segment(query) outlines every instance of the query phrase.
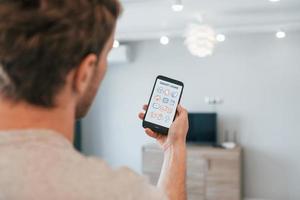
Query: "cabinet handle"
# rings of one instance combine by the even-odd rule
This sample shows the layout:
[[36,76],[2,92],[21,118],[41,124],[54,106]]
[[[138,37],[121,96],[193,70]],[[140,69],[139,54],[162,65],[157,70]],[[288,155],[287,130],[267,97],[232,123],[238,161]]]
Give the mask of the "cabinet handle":
[[211,168],[211,164],[210,159],[204,158],[205,164],[205,171],[208,172]]

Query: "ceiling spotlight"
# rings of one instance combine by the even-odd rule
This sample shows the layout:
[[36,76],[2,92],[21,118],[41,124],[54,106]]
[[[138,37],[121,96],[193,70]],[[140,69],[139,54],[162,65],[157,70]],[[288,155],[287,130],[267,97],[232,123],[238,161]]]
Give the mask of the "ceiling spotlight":
[[174,4],[172,5],[172,9],[174,12],[178,12],[182,11],[184,6],[183,5],[181,1],[182,0],[175,0]]
[[227,37],[223,34],[217,34],[216,39],[218,42],[224,42],[226,38]]
[[160,39],[160,43],[163,45],[167,45],[169,42],[169,38],[166,36],[162,36]]
[[121,45],[120,44],[118,40],[114,40],[113,44],[113,48],[117,48]]
[[281,0],[268,0],[271,2],[279,2]]
[[280,39],[285,38],[286,37],[286,33],[283,31],[277,31],[276,33],[276,37]]

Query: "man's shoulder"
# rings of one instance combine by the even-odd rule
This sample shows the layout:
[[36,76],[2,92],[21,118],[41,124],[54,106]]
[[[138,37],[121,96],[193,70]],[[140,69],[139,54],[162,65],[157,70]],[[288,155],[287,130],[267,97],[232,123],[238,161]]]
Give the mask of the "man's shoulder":
[[[18,196],[9,196],[13,199],[25,199],[24,196],[28,197],[27,199],[33,199],[32,192],[34,187],[35,195],[39,195],[43,199],[81,199],[141,199],[163,199],[161,198],[152,198],[161,196],[160,192],[154,187],[148,184],[145,178],[139,175],[127,167],[122,167],[117,169],[113,169],[104,161],[99,158],[86,156],[75,150],[71,144],[66,142],[64,139],[54,135],[42,135],[30,134],[26,136],[17,134],[12,136],[4,135],[0,136],[0,155],[1,159],[0,166],[0,190],[4,188],[8,195],[20,195]],[[22,192],[20,192],[19,188],[22,188]]]
[[120,167],[115,169],[111,167],[103,160],[97,157],[92,156],[86,156],[74,150],[72,157],[75,158],[72,162],[68,163],[67,171],[64,179],[69,179],[69,183],[66,184],[70,185],[75,184],[74,187],[75,189],[80,184],[81,191],[85,199],[92,199],[95,197],[100,197],[100,199],[113,199],[132,200],[136,199],[151,200],[161,200],[166,199],[162,191],[158,190],[155,186],[150,185],[145,177],[137,173],[131,169],[127,167]]

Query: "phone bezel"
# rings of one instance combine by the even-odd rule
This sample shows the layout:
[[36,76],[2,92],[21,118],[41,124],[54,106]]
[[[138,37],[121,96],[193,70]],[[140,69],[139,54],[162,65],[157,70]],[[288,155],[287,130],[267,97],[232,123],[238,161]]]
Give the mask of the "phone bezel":
[[[157,76],[152,90],[150,98],[148,102],[148,106],[150,104],[154,91],[156,85],[158,80],[161,80],[169,82],[183,87],[182,88],[179,98],[177,106],[176,104],[176,109],[179,103],[180,103],[184,87],[184,86],[183,82],[170,78],[167,77],[162,75],[158,75],[160,76]],[[146,121],[145,120],[146,114],[147,116],[148,109],[147,109],[144,116],[143,123],[144,124],[142,124],[144,128],[150,128],[151,130],[160,134],[167,135],[169,130],[169,128],[156,124]],[[174,121],[176,117],[176,115],[175,113],[173,120]]]

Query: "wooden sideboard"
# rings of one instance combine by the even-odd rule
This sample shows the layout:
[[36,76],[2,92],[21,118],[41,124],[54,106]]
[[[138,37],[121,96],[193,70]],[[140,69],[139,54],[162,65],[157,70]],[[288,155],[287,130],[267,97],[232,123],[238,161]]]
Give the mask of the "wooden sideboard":
[[[187,186],[188,200],[241,200],[241,169],[242,151],[240,147],[229,150],[220,148],[191,145],[187,145]],[[163,160],[163,153],[159,146],[155,144],[144,145],[142,149],[142,170],[145,175],[149,177],[150,182],[155,185],[159,177],[160,172]]]

